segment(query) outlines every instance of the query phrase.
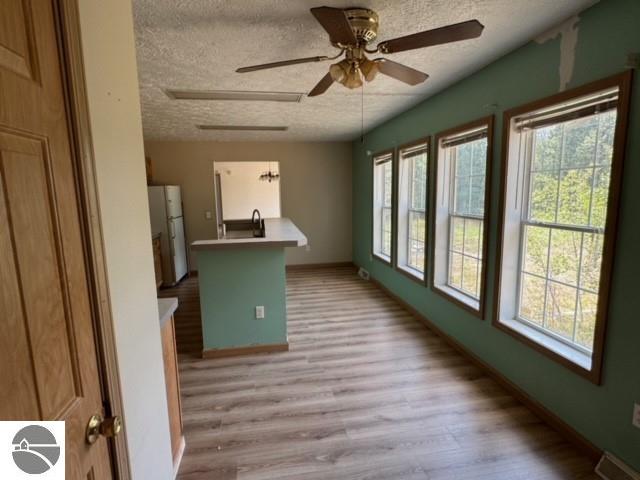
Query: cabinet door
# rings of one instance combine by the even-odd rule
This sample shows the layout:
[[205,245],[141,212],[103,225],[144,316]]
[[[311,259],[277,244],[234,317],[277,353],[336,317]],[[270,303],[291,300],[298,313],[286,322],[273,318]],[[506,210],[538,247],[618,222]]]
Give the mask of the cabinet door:
[[179,452],[182,440],[182,421],[181,406],[175,338],[174,322],[172,318],[166,322],[162,329],[162,335],[163,353],[169,415],[172,454],[175,462],[177,453]]

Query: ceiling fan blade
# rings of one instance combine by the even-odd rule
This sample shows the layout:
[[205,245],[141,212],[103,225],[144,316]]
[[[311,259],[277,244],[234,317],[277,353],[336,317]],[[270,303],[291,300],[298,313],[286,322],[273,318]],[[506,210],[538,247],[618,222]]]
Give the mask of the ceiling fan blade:
[[238,73],[243,73],[267,69],[282,67],[284,66],[323,61],[330,58],[326,56],[316,56],[314,57],[309,57],[291,60],[274,62],[270,63],[251,66],[239,68],[235,71]]
[[383,53],[393,53],[442,44],[479,37],[483,31],[484,27],[477,19],[425,31],[402,37],[382,42],[378,46],[378,50]]
[[354,45],[358,43],[345,12],[341,9],[323,6],[321,7],[312,8],[311,12],[318,21],[327,32],[329,34],[331,42],[344,45]]
[[416,85],[423,82],[428,78],[427,74],[402,64],[384,58],[380,58],[374,60],[380,73],[391,77],[401,81],[410,85]]
[[333,79],[330,73],[327,73],[309,93],[308,96],[311,97],[317,96],[323,94],[333,83]]

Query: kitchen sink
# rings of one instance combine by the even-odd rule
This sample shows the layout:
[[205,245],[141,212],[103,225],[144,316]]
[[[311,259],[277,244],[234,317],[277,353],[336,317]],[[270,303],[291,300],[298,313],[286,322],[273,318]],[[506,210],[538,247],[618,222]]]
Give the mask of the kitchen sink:
[[225,229],[225,233],[224,238],[230,239],[247,238],[265,238],[265,227],[264,220],[254,223],[248,219],[241,219],[239,220],[228,220],[224,221]]

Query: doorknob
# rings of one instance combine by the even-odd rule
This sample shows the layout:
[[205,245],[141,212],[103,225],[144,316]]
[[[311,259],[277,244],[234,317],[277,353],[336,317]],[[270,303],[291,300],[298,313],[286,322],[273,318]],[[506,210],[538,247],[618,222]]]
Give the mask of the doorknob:
[[119,416],[109,417],[105,419],[101,414],[94,414],[89,420],[86,430],[86,439],[87,443],[92,444],[96,442],[100,436],[109,437],[115,437],[122,431],[122,421]]

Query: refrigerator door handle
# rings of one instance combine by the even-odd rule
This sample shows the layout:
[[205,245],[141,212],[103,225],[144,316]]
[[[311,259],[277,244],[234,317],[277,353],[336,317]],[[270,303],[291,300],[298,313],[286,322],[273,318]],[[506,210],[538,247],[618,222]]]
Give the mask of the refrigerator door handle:
[[170,237],[171,239],[175,239],[175,227],[172,219],[169,220],[170,232]]

